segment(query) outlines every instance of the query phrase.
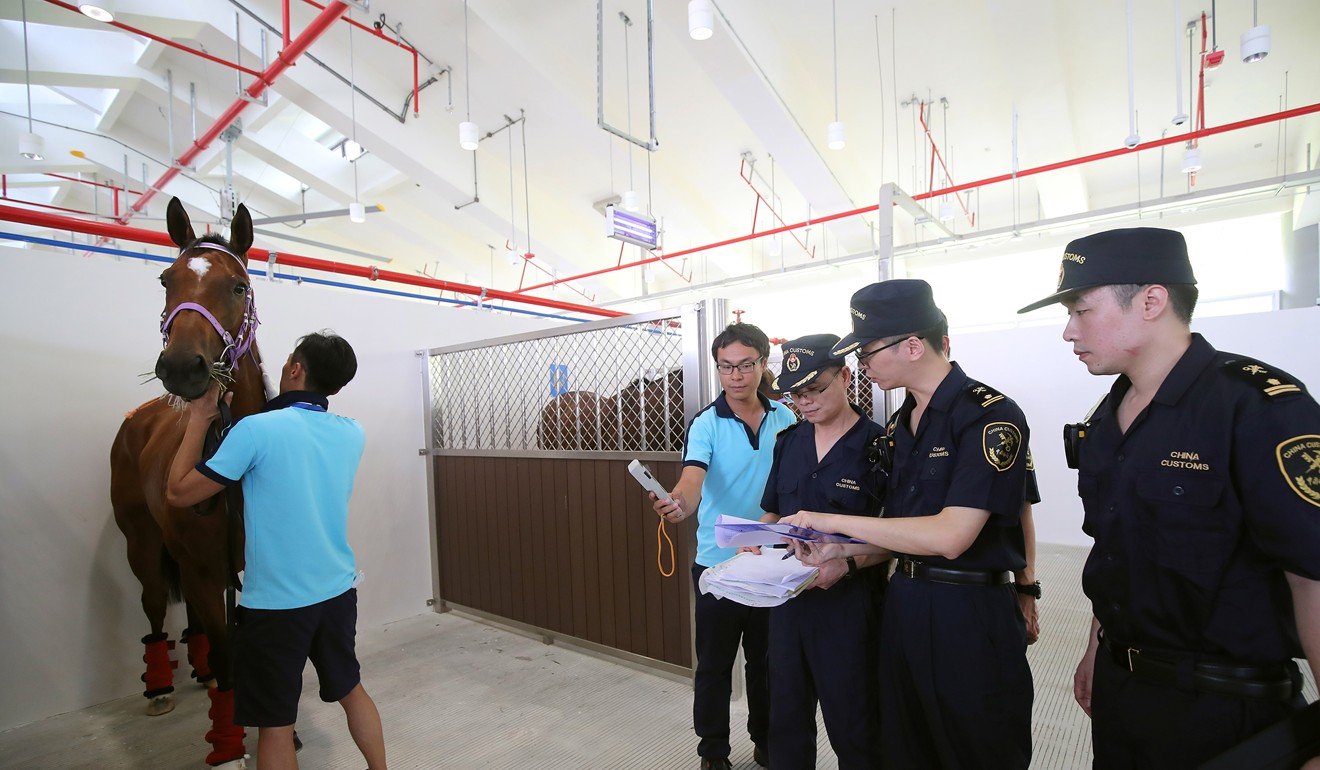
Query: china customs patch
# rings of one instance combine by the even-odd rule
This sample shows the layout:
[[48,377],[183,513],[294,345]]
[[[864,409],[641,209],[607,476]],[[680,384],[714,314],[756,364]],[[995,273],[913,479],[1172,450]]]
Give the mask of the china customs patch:
[[800,361],[796,353],[791,353],[784,359],[784,365],[788,372],[796,372],[800,367]]
[[1275,449],[1280,469],[1288,486],[1304,500],[1320,508],[1320,435],[1301,435],[1281,442]]
[[985,427],[983,433],[983,453],[987,462],[999,472],[1005,471],[1012,467],[1022,446],[1022,437],[1019,428],[1014,424],[1007,422],[992,422]]

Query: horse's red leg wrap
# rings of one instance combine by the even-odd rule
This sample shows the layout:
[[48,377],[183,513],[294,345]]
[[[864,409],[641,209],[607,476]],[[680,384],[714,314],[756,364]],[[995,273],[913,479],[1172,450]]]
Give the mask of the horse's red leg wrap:
[[205,633],[187,630],[183,641],[188,646],[187,656],[192,669],[191,676],[201,683],[213,678],[209,662],[209,654],[210,650],[209,639]]
[[207,714],[212,719],[212,729],[206,733],[205,739],[212,745],[213,749],[207,756],[206,761],[208,765],[214,766],[241,758],[246,754],[244,744],[245,732],[242,727],[234,724],[234,689],[222,690],[216,688],[207,691],[212,704]]
[[144,636],[142,640],[145,646],[143,660],[146,664],[146,671],[142,677],[145,687],[144,697],[152,698],[173,692],[173,669],[177,667],[177,662],[171,660],[168,652],[174,648],[174,642],[169,640],[165,632]]

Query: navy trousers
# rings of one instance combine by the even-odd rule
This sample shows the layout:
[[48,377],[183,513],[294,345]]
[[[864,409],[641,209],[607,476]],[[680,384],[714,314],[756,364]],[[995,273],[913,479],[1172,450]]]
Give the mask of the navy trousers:
[[1303,703],[1258,700],[1180,690],[1175,687],[1143,681],[1115,663],[1103,646],[1098,651],[1092,683],[1092,729],[1095,769],[1100,770],[1137,770],[1144,767],[1174,770],[1195,768],[1272,724],[1284,719]]
[[829,740],[842,769],[878,768],[881,764],[878,685],[879,595],[875,576],[867,571],[853,578],[844,578],[828,589],[810,589],[771,611],[770,631],[770,735],[769,756],[772,769],[799,770],[816,766],[816,710],[819,702]]
[[1011,585],[987,586],[952,585],[912,579],[896,574],[891,580],[885,604],[882,639],[881,706],[885,717],[882,728],[886,767],[904,770],[1026,770],[1031,760],[1031,713],[1034,690],[1026,655],[1026,629]]
[[[729,600],[703,594],[696,587],[695,608],[695,636],[697,663],[694,686],[693,718],[695,731],[699,738],[698,755],[710,758],[727,758],[730,753],[730,701],[732,689],[732,674],[740,641],[744,652],[746,685],[749,711],[747,730],[753,742],[763,745],[767,738],[769,699],[767,688],[768,609],[748,607]],[[694,563],[692,570],[694,589],[705,567]]]

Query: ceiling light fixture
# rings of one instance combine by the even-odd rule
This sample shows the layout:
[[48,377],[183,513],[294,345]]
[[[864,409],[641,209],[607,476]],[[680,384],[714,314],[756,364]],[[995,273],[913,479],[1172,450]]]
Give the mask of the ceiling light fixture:
[[465,108],[466,120],[459,124],[459,142],[461,149],[469,151],[476,151],[479,145],[479,130],[477,124],[471,121],[470,98],[470,59],[468,35],[468,2],[464,1],[464,34],[465,56],[464,64],[465,86]]
[[713,36],[714,18],[713,9],[711,0],[690,0],[688,4],[688,24],[689,34],[692,39],[700,41],[706,40]]
[[1245,63],[1253,63],[1261,60],[1268,56],[1270,48],[1270,25],[1259,25],[1257,17],[1257,1],[1253,0],[1253,26],[1240,36],[1241,59]]
[[1185,174],[1190,174],[1199,172],[1202,168],[1202,157],[1199,148],[1190,146],[1185,149],[1181,163],[1181,172]]
[[31,97],[31,80],[28,53],[28,35],[26,11],[26,0],[22,1],[22,14],[24,49],[25,80],[27,96],[28,118],[28,132],[19,135],[19,153],[24,157],[30,160],[40,161],[44,159],[44,139],[33,131]]
[[98,22],[109,23],[114,21],[114,4],[109,0],[98,0],[98,2],[81,3],[77,9],[86,16]]
[[846,133],[844,124],[839,118],[838,77],[837,48],[837,9],[836,0],[831,1],[832,10],[833,60],[834,74],[834,121],[827,126],[827,144],[830,150],[842,150],[846,145]]

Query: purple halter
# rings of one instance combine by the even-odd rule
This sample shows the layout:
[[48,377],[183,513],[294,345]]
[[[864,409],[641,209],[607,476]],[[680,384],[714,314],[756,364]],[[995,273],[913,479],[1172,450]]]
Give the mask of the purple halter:
[[[219,335],[226,346],[221,355],[230,371],[238,371],[240,359],[251,351],[259,321],[249,285],[241,323],[236,335],[231,335],[207,308],[199,304],[191,302],[180,303],[167,316],[162,312],[161,334],[163,346],[168,344],[169,332],[174,319],[182,310],[192,310],[198,312],[209,322]],[[223,246],[209,242],[199,242],[189,248],[202,248],[220,251],[235,259],[247,275],[247,270],[241,259]]]

